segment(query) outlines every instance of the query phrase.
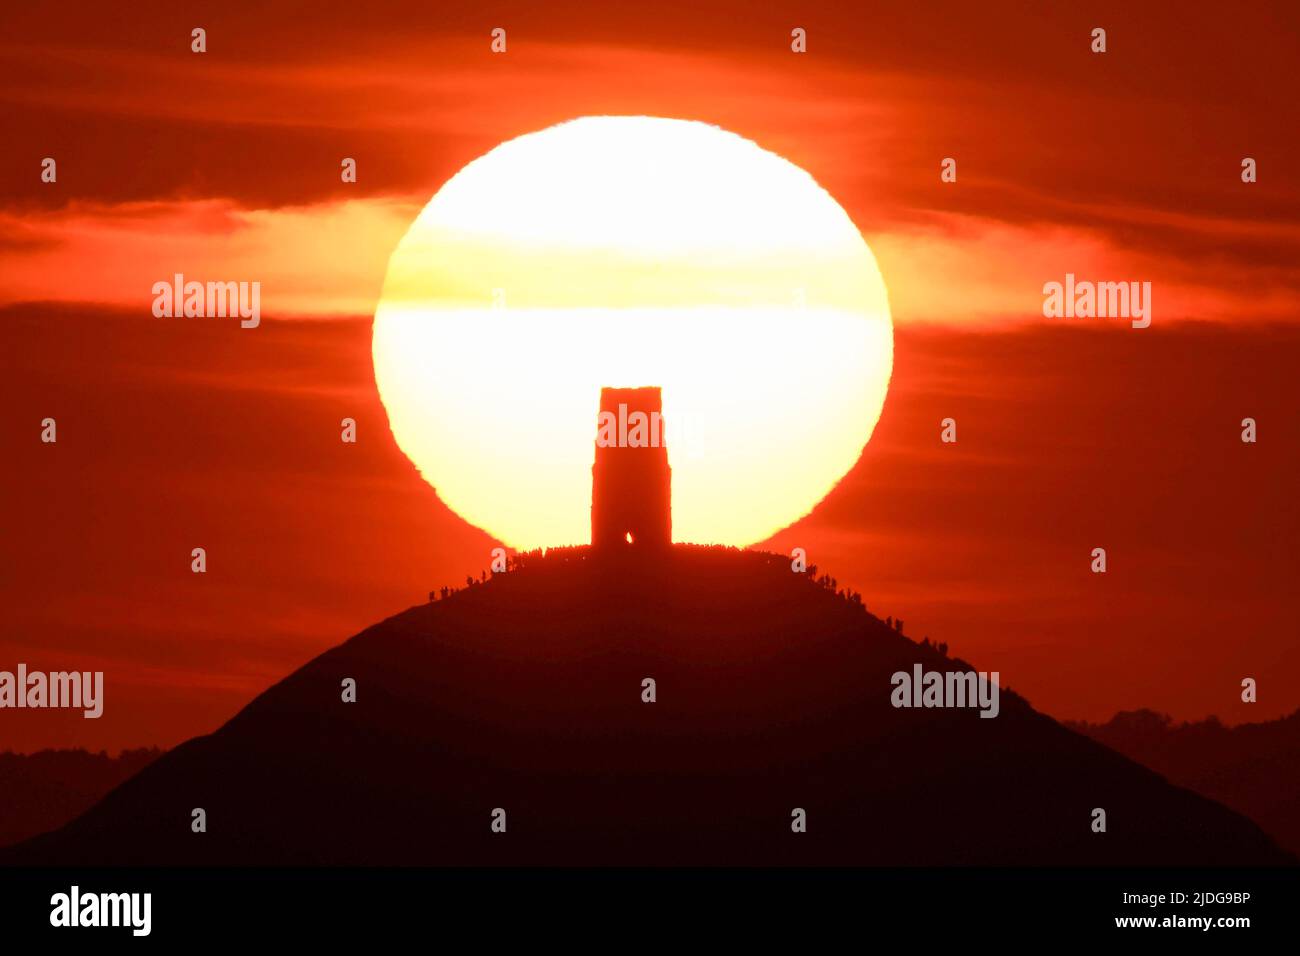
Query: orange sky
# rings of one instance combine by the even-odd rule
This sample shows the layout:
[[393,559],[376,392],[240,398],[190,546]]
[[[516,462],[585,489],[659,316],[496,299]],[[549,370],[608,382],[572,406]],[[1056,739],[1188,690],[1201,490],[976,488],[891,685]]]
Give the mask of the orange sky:
[[[815,513],[774,540],[785,549],[798,543],[878,610],[948,643],[1056,716],[1102,718],[1121,707],[1154,706],[1180,716],[1262,720],[1300,705],[1294,646],[1296,411],[1300,230],[1294,52],[1300,14],[1292,3],[1253,4],[1248,18],[1220,4],[921,4],[784,6],[661,4],[644,14],[585,5],[369,3],[325,18],[316,4],[244,4],[10,5],[1,16],[0,297],[8,343],[3,356],[5,508],[0,574],[11,624],[0,636],[0,666],[104,668],[110,697],[101,721],[9,712],[0,746],[169,744],[214,727],[253,694],[324,648],[485,563],[492,542],[445,510],[388,437],[369,362],[369,325],[390,252],[422,204],[457,169],[503,140],[585,113],[652,114],[716,122],[805,167],[847,209],[877,255],[898,327],[894,382],[876,436],[859,466]],[[1154,283],[1155,327],[1063,327],[1041,317],[1042,284],[1067,273]],[[263,327],[152,319],[150,285],[173,274],[262,282]],[[1112,572],[1102,581],[1083,571],[1098,542],[1112,547]],[[213,555],[207,579],[188,573],[188,551],[201,540]],[[958,447],[937,446],[937,421],[951,414],[963,424]],[[1248,413],[1262,421],[1259,445],[1241,446],[1235,424]],[[1260,704],[1235,704],[1239,674],[1260,678]],[[357,447],[339,444],[336,422],[346,414],[362,423]],[[35,422],[58,416],[59,446],[40,446]],[[789,53],[790,27],[808,29],[809,54]],[[1105,25],[1111,52],[1090,54],[1088,32]],[[510,52],[493,57],[487,33],[505,26]],[[1239,182],[1242,156],[1259,160],[1259,183]],[[939,183],[939,160],[958,158],[958,183]],[[209,53],[189,53],[189,30],[206,27]],[[339,182],[341,157],[358,159],[359,182]],[[58,159],[58,184],[38,180],[43,157]]]

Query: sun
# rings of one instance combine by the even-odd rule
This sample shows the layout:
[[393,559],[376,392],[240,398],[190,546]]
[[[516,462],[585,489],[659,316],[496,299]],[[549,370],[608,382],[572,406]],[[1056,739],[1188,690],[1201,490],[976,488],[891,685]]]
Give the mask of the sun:
[[505,544],[521,549],[588,542],[596,420],[601,386],[661,386],[671,475],[674,540],[744,546],[764,539],[808,513],[857,461],[879,418],[892,370],[893,334],[886,289],[873,255],[847,214],[808,173],[741,136],[698,122],[658,117],[585,117],[505,142],[460,170],[427,204],[391,257],[372,332],[376,382],[396,441],[449,508]]

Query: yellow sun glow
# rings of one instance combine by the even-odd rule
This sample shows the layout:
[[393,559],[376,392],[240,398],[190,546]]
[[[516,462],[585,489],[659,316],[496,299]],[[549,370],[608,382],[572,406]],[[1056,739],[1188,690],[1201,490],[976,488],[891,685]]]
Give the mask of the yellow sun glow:
[[587,117],[508,141],[461,169],[429,202],[392,255],[374,324],[373,351],[377,383],[396,441],[449,507],[499,540],[516,548],[586,543],[590,538],[591,471],[600,387],[661,385],[672,480],[673,538],[678,541],[747,545],[763,539],[809,512],[858,459],[880,415],[892,367],[892,327],[885,287],[872,254],[844,210],[806,172],[748,140],[703,123],[647,117]]

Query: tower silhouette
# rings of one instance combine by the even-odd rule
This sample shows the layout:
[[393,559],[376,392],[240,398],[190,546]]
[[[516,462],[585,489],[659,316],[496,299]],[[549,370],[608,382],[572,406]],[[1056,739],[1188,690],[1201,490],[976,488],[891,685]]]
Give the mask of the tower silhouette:
[[598,548],[633,547],[667,547],[671,541],[671,470],[668,463],[662,416],[661,391],[659,387],[607,388],[601,390],[592,486],[592,545]]

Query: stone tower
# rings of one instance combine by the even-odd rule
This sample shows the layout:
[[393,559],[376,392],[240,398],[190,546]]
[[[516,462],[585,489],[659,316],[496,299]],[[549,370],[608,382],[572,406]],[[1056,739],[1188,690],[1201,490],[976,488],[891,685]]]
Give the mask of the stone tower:
[[601,392],[592,483],[592,546],[601,549],[634,546],[638,548],[667,547],[671,542],[671,470],[668,463],[659,386],[632,388],[603,388]]

